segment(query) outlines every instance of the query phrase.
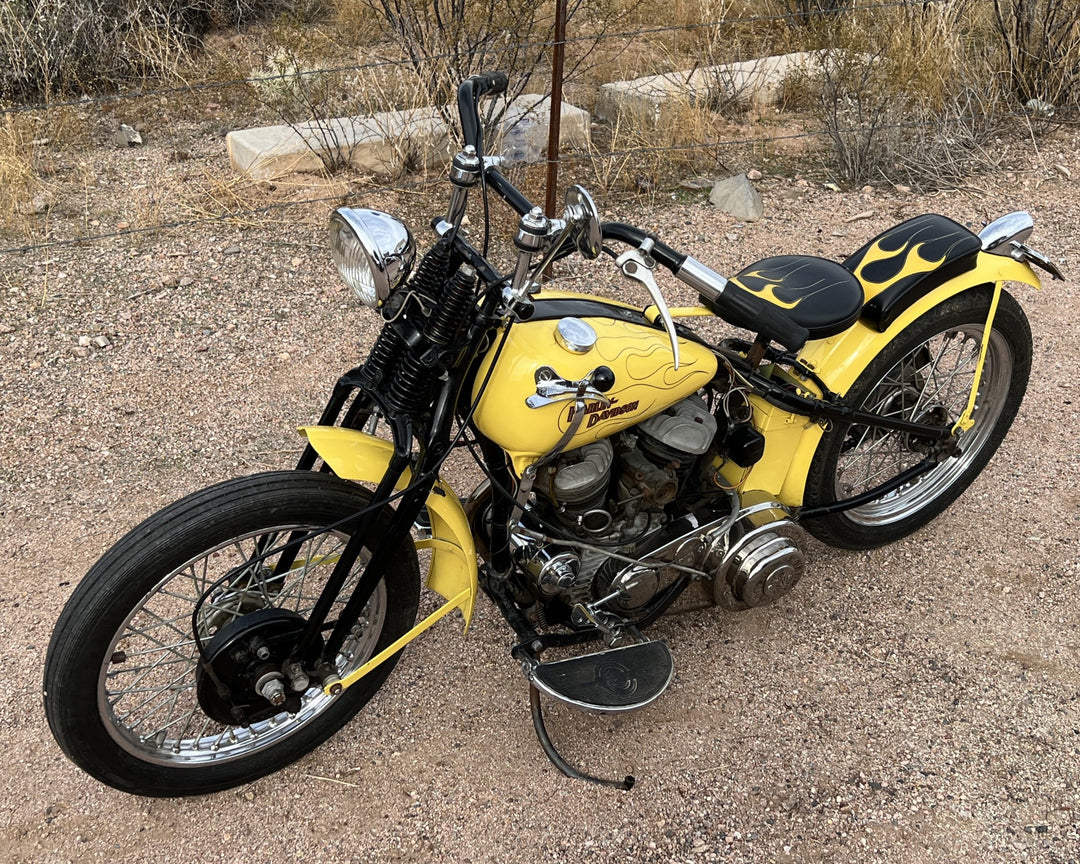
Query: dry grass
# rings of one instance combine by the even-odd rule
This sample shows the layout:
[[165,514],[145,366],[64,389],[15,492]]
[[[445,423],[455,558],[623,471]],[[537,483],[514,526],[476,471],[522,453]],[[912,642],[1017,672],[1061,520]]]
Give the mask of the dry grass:
[[40,190],[41,182],[36,171],[32,155],[34,148],[33,142],[37,124],[29,116],[8,114],[0,124],[0,214],[4,228],[25,234],[34,216],[34,196],[44,194]]

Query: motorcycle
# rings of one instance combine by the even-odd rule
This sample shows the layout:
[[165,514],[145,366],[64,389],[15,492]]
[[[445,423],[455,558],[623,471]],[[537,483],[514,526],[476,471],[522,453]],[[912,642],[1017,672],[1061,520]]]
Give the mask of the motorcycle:
[[[78,585],[55,626],[44,670],[44,704],[50,728],[65,754],[100,782],[140,795],[177,796],[218,791],[272,773],[311,751],[355,716],[387,680],[404,646],[456,609],[467,628],[481,589],[504,618],[528,686],[533,723],[544,753],[568,776],[629,788],[634,778],[606,780],[573,768],[557,752],[544,725],[542,698],[597,712],[627,712],[653,703],[673,679],[673,655],[647,631],[693,585],[726,611],[771,603],[794,588],[803,575],[805,532],[836,548],[867,549],[895,541],[925,525],[963,493],[996,451],[1017,413],[1029,376],[1033,344],[1026,316],[1004,283],[1042,284],[1033,266],[1063,279],[1053,262],[1026,244],[1034,226],[1026,212],[1003,216],[976,234],[942,215],[924,214],[888,229],[841,263],[797,254],[768,257],[727,278],[640,228],[601,220],[586,189],[571,187],[561,218],[546,217],[501,173],[501,158],[486,156],[477,102],[506,90],[507,76],[491,72],[461,82],[457,97],[465,146],[451,160],[449,209],[431,223],[436,241],[417,262],[414,238],[403,222],[381,211],[340,207],[330,218],[330,248],[341,277],[384,321],[366,361],[338,380],[294,470],[231,479],[190,495],[145,520],[114,545]],[[577,254],[592,261],[607,254],[623,276],[644,286],[653,301],[647,307],[547,288],[541,277],[555,261]],[[488,206],[492,190],[518,215],[513,272],[501,273],[487,260]],[[463,499],[440,474],[449,455],[459,449],[473,455],[482,481]],[[660,266],[699,295],[700,305],[670,309],[653,275]],[[480,186],[485,238],[477,249],[462,228],[470,193]],[[754,335],[710,341],[692,330],[693,319],[719,319]],[[424,558],[424,584],[443,602],[416,624]]]

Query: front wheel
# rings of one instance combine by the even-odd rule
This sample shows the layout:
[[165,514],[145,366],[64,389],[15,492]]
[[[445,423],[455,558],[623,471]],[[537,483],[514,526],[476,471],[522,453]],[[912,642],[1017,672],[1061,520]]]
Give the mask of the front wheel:
[[[824,542],[840,548],[870,549],[898,540],[928,523],[957,498],[983,469],[1005,436],[1023,399],[1031,367],[1032,339],[1027,319],[1016,300],[1003,290],[992,326],[971,429],[960,434],[960,455],[946,459],[906,485],[867,504],[843,512],[805,520],[804,527]],[[845,401],[852,407],[886,416],[939,425],[953,425],[967,406],[992,297],[992,286],[984,286],[952,297],[916,320],[872,360],[848,391]],[[853,424],[839,424],[823,436],[810,466],[803,503],[808,508],[848,498],[873,489],[924,460],[928,443],[914,435]]]
[[[175,796],[207,793],[250,781],[280,769],[325,741],[364,706],[388,677],[396,658],[387,661],[335,698],[326,696],[318,685],[293,695],[280,711],[268,708],[253,721],[231,723],[207,701],[207,684],[195,639],[213,644],[215,635],[264,622],[279,629],[303,621],[310,612],[350,535],[350,517],[370,504],[370,493],[337,477],[312,472],[276,472],[226,481],[173,503],[132,530],[98,561],[77,588],[59,618],[45,659],[44,700],[49,726],[64,752],[90,775],[115,788],[142,795]],[[334,663],[341,678],[410,629],[418,606],[420,578],[415,547],[405,537]],[[369,557],[365,549],[326,620],[335,620]],[[275,555],[251,564],[269,549],[306,536],[277,572]]]

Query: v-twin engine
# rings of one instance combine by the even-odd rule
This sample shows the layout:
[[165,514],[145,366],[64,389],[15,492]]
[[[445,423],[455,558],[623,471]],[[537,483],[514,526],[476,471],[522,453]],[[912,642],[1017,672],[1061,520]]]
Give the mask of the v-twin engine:
[[[729,609],[742,609],[769,603],[793,588],[805,568],[798,529],[778,505],[767,503],[737,512],[737,497],[707,485],[701,470],[717,440],[718,420],[697,394],[611,439],[602,439],[567,453],[538,473],[534,487],[537,511],[547,525],[558,527],[558,538],[524,524],[510,536],[516,563],[529,577],[539,607],[558,599],[570,607],[602,600],[609,611],[628,617],[646,608],[659,592],[681,576],[711,580],[714,601]],[[694,503],[679,509],[679,499]]]

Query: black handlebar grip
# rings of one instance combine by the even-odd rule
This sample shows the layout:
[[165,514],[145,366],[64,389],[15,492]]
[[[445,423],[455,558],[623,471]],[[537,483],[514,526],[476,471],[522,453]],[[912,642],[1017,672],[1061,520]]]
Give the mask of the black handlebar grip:
[[508,86],[508,76],[501,71],[479,75],[475,75],[463,80],[459,86],[457,97],[458,110],[465,144],[474,146],[478,152],[483,152],[483,136],[477,108],[477,103],[481,96],[489,93],[494,95],[505,92]]
[[506,73],[502,72],[491,72],[473,76],[476,83],[475,93],[477,97],[489,93],[493,95],[497,95],[506,92],[508,85],[508,77]]
[[809,338],[808,330],[791,319],[783,309],[752,293],[729,282],[718,297],[711,301],[703,297],[703,301],[723,319],[734,325],[763,335],[794,352],[800,350]]

